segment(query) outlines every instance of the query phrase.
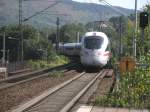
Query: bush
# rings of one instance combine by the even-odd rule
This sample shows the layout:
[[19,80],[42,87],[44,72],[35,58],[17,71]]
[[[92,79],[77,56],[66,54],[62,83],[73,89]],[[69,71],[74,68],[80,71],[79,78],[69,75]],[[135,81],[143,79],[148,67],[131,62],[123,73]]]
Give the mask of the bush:
[[57,55],[51,60],[47,60],[49,61],[43,60],[39,60],[33,61],[35,60],[29,60],[28,62],[28,66],[35,70],[36,69],[48,68],[53,67],[60,65],[65,64],[69,62],[68,58],[67,58],[63,56],[57,56]]
[[150,108],[150,89],[150,71],[148,69],[144,70],[145,69],[139,69],[139,68],[132,72],[129,72],[125,74],[121,77],[120,82],[118,85],[118,90],[114,90],[111,95],[107,95],[107,97],[101,98],[102,99],[98,98],[97,99],[95,102],[96,105],[119,107],[125,107],[142,108]]

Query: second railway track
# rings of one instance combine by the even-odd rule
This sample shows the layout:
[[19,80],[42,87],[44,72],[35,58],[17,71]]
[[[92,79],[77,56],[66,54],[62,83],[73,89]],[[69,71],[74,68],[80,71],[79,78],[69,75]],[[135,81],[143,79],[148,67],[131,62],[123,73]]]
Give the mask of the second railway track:
[[17,108],[11,111],[14,112],[50,112],[66,112],[70,110],[70,109],[79,99],[90,87],[99,77],[102,80],[109,72],[110,71],[105,69],[98,73],[82,73],[79,75],[62,84],[51,89],[45,93],[44,93],[38,97],[37,97],[30,101],[22,105],[21,105]]
[[55,70],[59,70],[64,69],[63,71],[65,72],[68,67],[69,70],[69,67],[73,67],[77,64],[74,63],[72,64],[62,65],[60,66],[48,69],[37,70],[37,71],[32,72],[24,74],[17,75],[15,76],[9,77],[6,79],[0,80],[0,90],[15,86],[16,85],[30,81],[32,81],[32,80],[46,76],[48,76],[50,72],[54,71]]

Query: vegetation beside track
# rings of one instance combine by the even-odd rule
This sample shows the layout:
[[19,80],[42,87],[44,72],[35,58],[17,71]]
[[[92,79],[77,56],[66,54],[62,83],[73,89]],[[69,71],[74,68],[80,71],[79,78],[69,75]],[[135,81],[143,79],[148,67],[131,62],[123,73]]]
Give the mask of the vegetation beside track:
[[95,101],[95,105],[105,106],[120,107],[125,107],[142,108],[150,108],[150,81],[149,83],[150,77],[150,71],[145,70],[141,69],[136,69],[135,71],[130,73],[130,72],[125,74],[122,76],[120,81],[118,85],[118,88],[111,93],[106,95],[105,97],[101,98],[98,97]]
[[33,69],[39,69],[46,68],[55,67],[56,66],[65,64],[69,62],[69,59],[67,57],[60,55],[56,55],[52,56],[49,60],[29,60],[28,62],[28,66],[32,68]]
[[[106,95],[105,94],[103,98],[98,96],[94,103],[95,105],[106,106],[116,107],[133,108],[150,108],[150,72],[150,67],[146,66],[138,66],[134,71],[125,73],[120,76],[120,81],[117,83],[115,88],[113,92]],[[140,64],[141,63],[144,65],[145,62],[146,64],[150,63],[150,53],[146,54],[148,55],[142,56],[142,60],[140,60]]]

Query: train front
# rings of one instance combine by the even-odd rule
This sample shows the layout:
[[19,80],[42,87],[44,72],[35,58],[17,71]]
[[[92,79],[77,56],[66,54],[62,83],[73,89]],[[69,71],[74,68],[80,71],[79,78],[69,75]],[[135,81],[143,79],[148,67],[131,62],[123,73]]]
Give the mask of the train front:
[[101,67],[105,66],[109,60],[110,56],[109,58],[109,53],[111,52],[107,51],[106,50],[108,46],[108,38],[105,33],[99,32],[88,32],[88,34],[87,32],[82,40],[81,56],[81,63],[85,66]]

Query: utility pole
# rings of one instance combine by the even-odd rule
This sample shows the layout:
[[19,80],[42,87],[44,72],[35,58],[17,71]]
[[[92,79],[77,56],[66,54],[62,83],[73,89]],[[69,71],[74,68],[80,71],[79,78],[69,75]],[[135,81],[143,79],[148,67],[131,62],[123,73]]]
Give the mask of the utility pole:
[[135,28],[133,40],[133,54],[136,59],[136,45],[137,31],[137,0],[135,0]]
[[142,44],[141,49],[141,53],[144,54],[144,45],[143,47],[144,41],[144,30],[145,28],[148,24],[148,13],[146,12],[141,12],[140,15],[140,22],[139,26],[141,29],[141,35],[142,33],[141,38],[141,46]]
[[5,64],[5,54],[6,48],[5,44],[6,40],[5,42],[6,37],[5,39],[6,36],[5,31],[4,29],[3,40],[3,55],[2,62],[4,66]]
[[19,0],[19,26],[23,25],[22,24],[22,0]]
[[118,48],[120,48],[119,52],[120,50],[120,59],[122,55],[122,19],[120,15],[119,22],[119,32],[120,36],[120,40],[119,44],[120,42],[120,47]]
[[22,19],[22,0],[19,0],[19,24],[20,34],[21,38],[20,39],[20,48],[21,58],[21,62],[23,62],[24,56],[24,55],[23,52],[24,54],[23,48],[24,44],[23,46],[23,35],[22,22],[23,22]]
[[57,25],[56,40],[56,51],[58,51],[59,45],[59,28],[60,22],[59,21],[59,17],[57,17],[56,25]]
[[80,32],[77,32],[77,43],[81,42],[80,41]]
[[9,48],[7,51],[7,65],[9,62]]

